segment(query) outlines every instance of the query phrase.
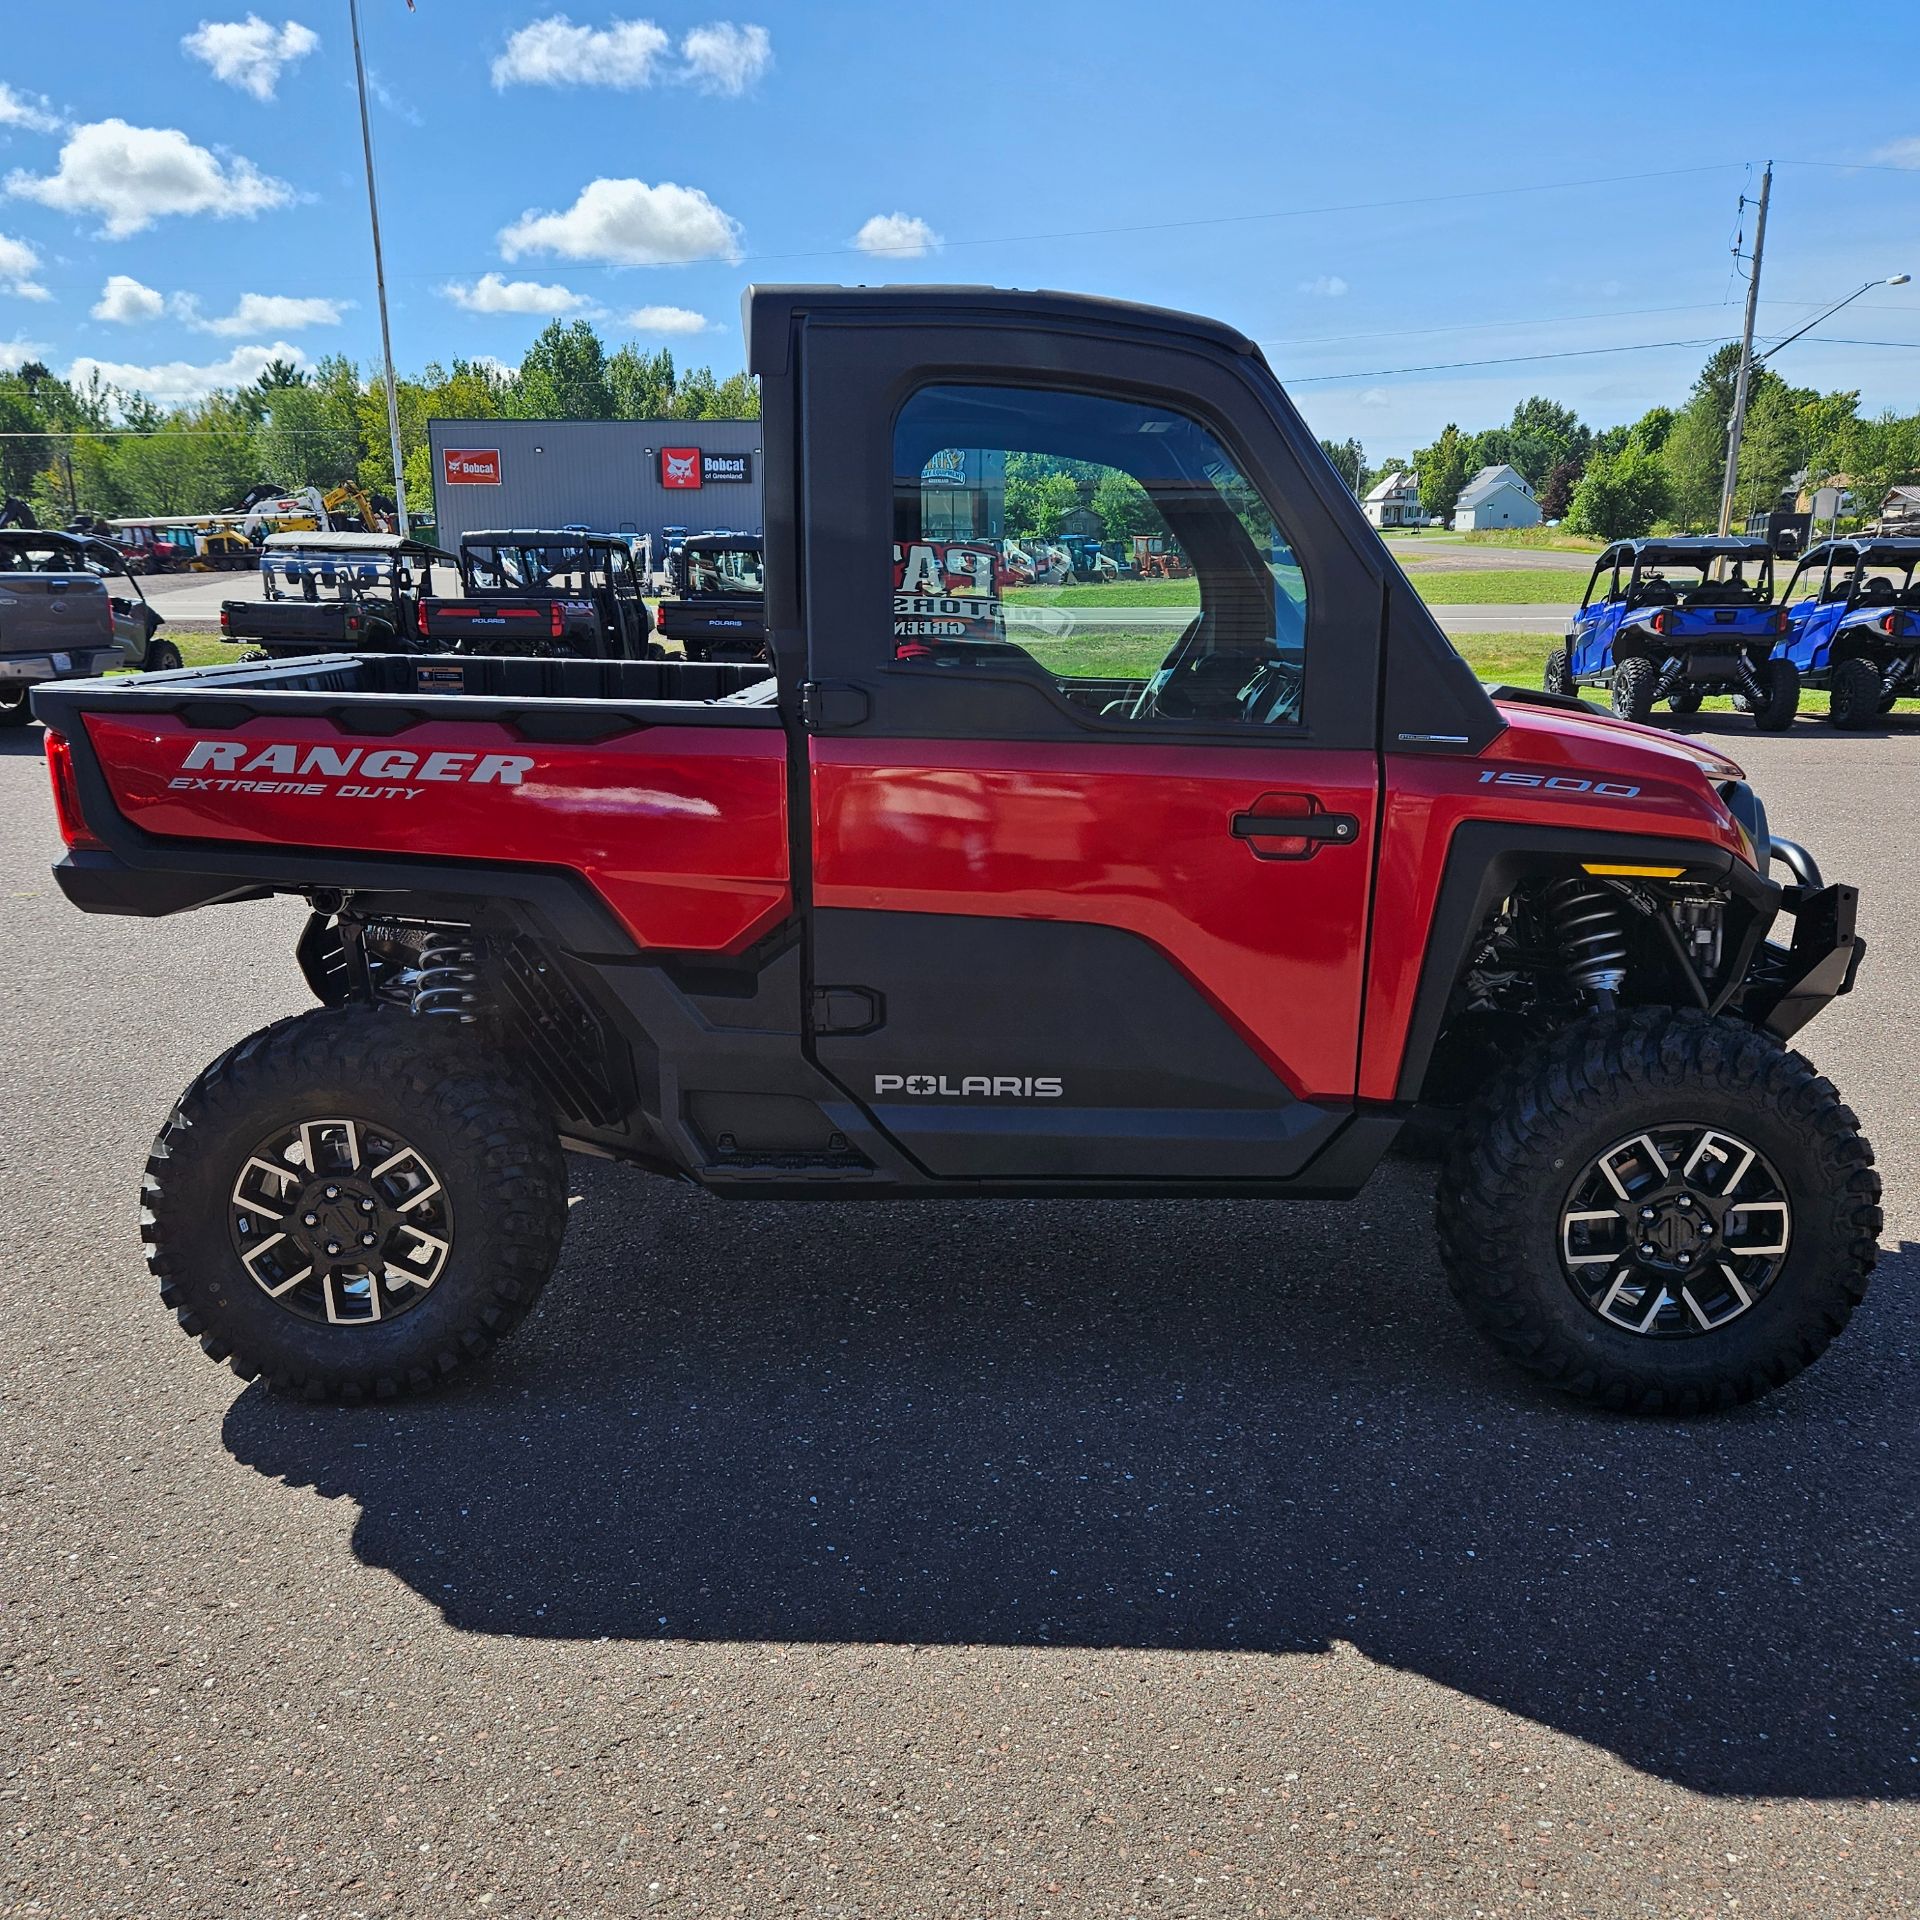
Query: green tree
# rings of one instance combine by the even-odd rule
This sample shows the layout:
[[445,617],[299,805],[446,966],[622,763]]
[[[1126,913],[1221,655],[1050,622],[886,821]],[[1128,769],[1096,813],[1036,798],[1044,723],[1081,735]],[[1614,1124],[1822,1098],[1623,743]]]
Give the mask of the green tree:
[[1469,463],[1467,443],[1456,424],[1449,422],[1431,448],[1415,449],[1413,460],[1422,505],[1430,519],[1444,522],[1450,518],[1460,493],[1473,469]]
[[1143,488],[1129,475],[1117,469],[1105,468],[1100,471],[1093,495],[1092,509],[1101,521],[1105,539],[1112,545],[1124,547],[1133,535],[1160,532],[1164,522]]
[[1537,499],[1543,517],[1548,520],[1563,520],[1569,512],[1573,495],[1583,475],[1583,463],[1571,457],[1561,459],[1549,470],[1538,487]]
[[1058,532],[1062,518],[1081,504],[1082,485],[1065,463],[1044,455],[1015,452],[1007,455],[1004,501],[1004,521],[1007,534],[1017,539],[1050,539]]
[[607,357],[600,336],[587,321],[554,321],[541,331],[522,361],[512,405],[516,417],[538,419],[602,420],[614,417],[607,375]]
[[646,420],[670,417],[678,378],[671,353],[666,347],[649,353],[630,343],[620,348],[607,362],[607,382],[614,418],[626,420]]
[[1363,495],[1367,485],[1367,467],[1363,448],[1359,439],[1351,438],[1338,443],[1322,438],[1319,443],[1321,449],[1349,489],[1359,495]]
[[1572,496],[1566,523],[1571,530],[1609,540],[1644,535],[1669,511],[1670,491],[1667,469],[1660,459],[1629,444],[1616,454],[1596,453],[1589,458],[1583,475]]

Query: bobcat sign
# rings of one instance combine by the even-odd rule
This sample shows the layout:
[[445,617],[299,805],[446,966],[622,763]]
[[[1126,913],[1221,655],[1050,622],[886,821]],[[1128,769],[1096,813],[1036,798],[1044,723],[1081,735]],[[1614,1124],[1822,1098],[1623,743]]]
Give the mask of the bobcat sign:
[[715,452],[695,447],[665,447],[660,450],[660,485],[669,490],[698,489],[715,484],[751,484],[753,457],[750,453]]

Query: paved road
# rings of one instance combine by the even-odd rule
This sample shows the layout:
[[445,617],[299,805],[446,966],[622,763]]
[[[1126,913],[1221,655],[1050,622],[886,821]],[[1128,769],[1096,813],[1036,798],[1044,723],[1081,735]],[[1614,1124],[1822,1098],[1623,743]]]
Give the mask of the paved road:
[[10,1352],[0,1410],[1,1913],[68,1916],[473,1915],[1201,1916],[1909,1916],[1917,1905],[1915,1394],[1920,888],[1920,733],[1840,739],[1814,721],[1767,741],[1723,722],[1779,823],[1862,883],[1873,952],[1859,992],[1807,1036],[1876,1135],[1891,1194],[1881,1282],[1845,1340],[1803,1382],[1744,1414],[1676,1426],[1575,1411],[1504,1373],[1454,1317],[1429,1248],[1430,1172],[1406,1163],[1349,1206],[1115,1204],[736,1209],[587,1163],[560,1273],[533,1321],[488,1370],[437,1402],[350,1412],[285,1406],[202,1361],[154,1303],[137,1252],[134,1194],[147,1139],[176,1089],[223,1043],[304,1000],[289,956],[298,912],[270,903],[155,924],[79,920],[56,896],[37,735],[0,736],[0,1037],[9,1065],[0,1135],[0,1263]]
[[1442,630],[1450,634],[1493,632],[1512,632],[1559,636],[1566,634],[1573,609],[1572,604],[1530,605],[1492,603],[1443,605],[1431,608]]

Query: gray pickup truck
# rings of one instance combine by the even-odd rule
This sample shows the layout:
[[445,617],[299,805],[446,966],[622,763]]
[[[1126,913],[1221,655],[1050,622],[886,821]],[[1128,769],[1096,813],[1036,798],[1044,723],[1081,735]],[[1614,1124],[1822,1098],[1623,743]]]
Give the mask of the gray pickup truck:
[[0,727],[23,726],[30,720],[29,688],[47,681],[93,677],[118,667],[174,668],[182,664],[176,648],[154,636],[163,618],[151,608],[122,558],[108,543],[83,535],[47,530],[0,530]]

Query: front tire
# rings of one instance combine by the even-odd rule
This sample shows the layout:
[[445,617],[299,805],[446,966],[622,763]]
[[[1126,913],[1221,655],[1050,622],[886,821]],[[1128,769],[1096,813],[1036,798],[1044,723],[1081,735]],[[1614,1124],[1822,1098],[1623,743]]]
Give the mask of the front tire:
[[1790,726],[1798,710],[1801,688],[1799,672],[1790,660],[1770,658],[1761,664],[1757,675],[1765,698],[1751,710],[1756,729],[1768,732],[1782,732]]
[[1547,658],[1543,673],[1543,690],[1550,694],[1561,695],[1571,695],[1574,691],[1570,668],[1569,655],[1567,649],[1555,649]]
[[212,1359],[228,1361],[237,1374],[310,1399],[360,1399],[428,1389],[485,1354],[531,1309],[556,1260],[566,1219],[566,1174],[552,1125],[533,1087],[467,1033],[394,1012],[353,1007],[312,1011],[265,1028],[215,1060],[184,1093],[155,1141],[144,1184],[143,1240],[163,1301]]
[[1804,1058],[1742,1022],[1691,1012],[1647,1009],[1590,1018],[1529,1055],[1491,1086],[1461,1130],[1440,1181],[1437,1224],[1443,1263],[1467,1318],[1510,1359],[1566,1393],[1624,1410],[1684,1414],[1744,1403],[1783,1384],[1823,1353],[1865,1294],[1881,1228],[1880,1181],[1855,1116]]
[[1658,663],[1645,657],[1635,657],[1618,662],[1611,688],[1612,713],[1619,719],[1645,724],[1651,720],[1659,674]]
[[1881,677],[1877,668],[1867,659],[1855,657],[1843,661],[1834,669],[1830,685],[1829,719],[1835,728],[1846,731],[1859,730],[1872,724],[1881,712]]

